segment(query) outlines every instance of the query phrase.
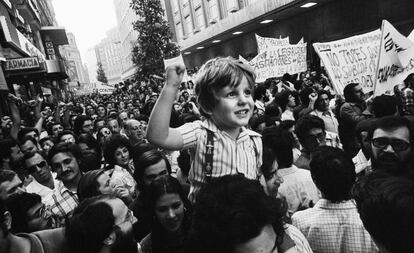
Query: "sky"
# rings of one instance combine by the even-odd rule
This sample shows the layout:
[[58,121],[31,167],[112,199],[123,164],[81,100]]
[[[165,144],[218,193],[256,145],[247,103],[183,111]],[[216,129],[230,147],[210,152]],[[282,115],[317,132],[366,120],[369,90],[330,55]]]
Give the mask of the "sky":
[[117,25],[115,9],[113,0],[52,0],[58,25],[65,27],[67,32],[72,32],[74,35],[83,60],[87,50],[97,44],[106,36],[106,32]]

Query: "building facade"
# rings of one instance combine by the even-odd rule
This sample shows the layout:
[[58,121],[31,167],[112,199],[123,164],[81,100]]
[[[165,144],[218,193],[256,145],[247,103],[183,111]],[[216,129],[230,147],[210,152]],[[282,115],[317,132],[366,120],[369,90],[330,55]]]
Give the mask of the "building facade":
[[120,34],[119,42],[121,46],[122,68],[122,80],[132,79],[136,71],[136,68],[132,61],[132,48],[138,37],[138,32],[133,29],[132,23],[138,19],[138,17],[130,7],[130,1],[120,0],[114,0],[114,4],[115,8],[117,21],[118,25],[118,29]]
[[289,36],[291,44],[296,43],[303,37],[308,44],[308,60],[311,65],[319,65],[319,60],[312,47],[312,42],[324,42],[340,39],[370,31],[380,28],[382,19],[387,19],[402,33],[406,35],[414,28],[414,3],[410,0],[393,1],[389,0],[254,0],[164,0],[170,26],[174,31],[175,38],[181,48],[187,68],[191,68],[202,65],[206,60],[219,56],[232,56],[236,58],[240,55],[248,59],[257,55],[257,49],[255,34],[266,37],[284,37]]
[[89,79],[85,76],[88,74],[84,72],[83,64],[79,50],[77,46],[75,37],[73,33],[67,33],[67,36],[69,44],[61,47],[61,53],[65,60],[65,63],[68,76],[69,83],[77,83],[75,82],[83,83],[87,83]]
[[0,113],[6,113],[8,109],[7,101],[6,97],[8,93],[12,92],[22,97],[22,99],[33,99],[37,94],[52,95],[59,98],[66,96],[65,92],[67,85],[63,80],[67,78],[62,58],[59,51],[59,47],[68,43],[65,30],[56,26],[56,21],[53,8],[50,0],[22,0],[18,1],[14,0],[0,0],[0,60],[2,64],[0,71]]
[[97,61],[98,62],[102,63],[103,68],[105,73],[108,80],[108,84],[115,84],[121,82],[121,76],[123,68],[122,55],[122,45],[120,41],[120,34],[117,27],[111,29],[107,32],[106,36],[99,44],[95,46],[95,53]]

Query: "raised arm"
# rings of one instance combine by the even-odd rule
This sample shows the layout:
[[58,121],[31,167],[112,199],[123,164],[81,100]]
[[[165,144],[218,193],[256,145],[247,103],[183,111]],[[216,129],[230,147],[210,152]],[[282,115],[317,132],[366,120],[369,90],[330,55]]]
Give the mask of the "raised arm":
[[21,99],[18,98],[12,94],[9,94],[8,97],[10,107],[12,122],[13,122],[12,126],[10,130],[10,135],[14,140],[18,140],[18,133],[20,129],[21,123],[21,119],[20,112],[17,106],[17,104],[19,101],[19,99],[21,104]]
[[167,79],[166,83],[151,113],[147,131],[147,139],[152,143],[165,149],[172,150],[178,150],[182,148],[183,144],[183,140],[179,131],[169,127],[172,106],[182,80],[185,68],[181,65],[174,65],[166,68]]

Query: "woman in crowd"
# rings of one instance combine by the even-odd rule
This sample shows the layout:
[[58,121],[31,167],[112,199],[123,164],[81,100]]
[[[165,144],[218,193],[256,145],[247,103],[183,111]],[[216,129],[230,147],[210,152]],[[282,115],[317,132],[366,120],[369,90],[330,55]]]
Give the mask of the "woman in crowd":
[[185,252],[185,247],[187,239],[187,233],[189,229],[190,221],[190,204],[178,180],[170,176],[163,176],[153,181],[150,186],[148,194],[146,195],[145,202],[150,209],[153,216],[152,227],[151,233],[146,236],[141,242],[142,252],[145,253],[174,253]]
[[127,203],[130,203],[136,196],[135,188],[136,186],[136,182],[132,175],[134,170],[133,169],[132,161],[130,158],[131,151],[131,147],[127,138],[123,136],[119,135],[113,135],[105,146],[104,152],[105,162],[110,165],[106,168],[111,179],[110,178],[110,183],[111,187],[116,188],[120,187],[125,188],[129,191],[129,195]]

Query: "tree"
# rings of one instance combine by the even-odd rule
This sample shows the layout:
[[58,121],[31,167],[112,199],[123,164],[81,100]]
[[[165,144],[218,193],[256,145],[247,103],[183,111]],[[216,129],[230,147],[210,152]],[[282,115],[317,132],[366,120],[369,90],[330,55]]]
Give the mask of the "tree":
[[105,73],[101,62],[98,62],[97,65],[98,66],[97,73],[97,80],[103,83],[107,84],[108,82],[107,78]]
[[138,32],[139,36],[132,50],[132,60],[137,68],[136,77],[138,81],[144,81],[148,80],[150,76],[154,74],[163,76],[164,68],[163,59],[166,59],[178,56],[180,52],[179,48],[175,43],[171,41],[172,35],[167,22],[163,19],[164,11],[162,8],[159,0],[132,0],[131,7],[139,18],[133,24],[134,29]]

